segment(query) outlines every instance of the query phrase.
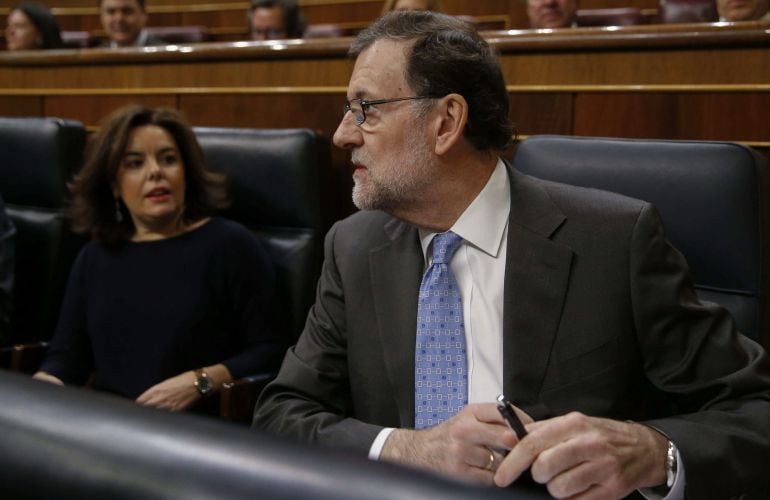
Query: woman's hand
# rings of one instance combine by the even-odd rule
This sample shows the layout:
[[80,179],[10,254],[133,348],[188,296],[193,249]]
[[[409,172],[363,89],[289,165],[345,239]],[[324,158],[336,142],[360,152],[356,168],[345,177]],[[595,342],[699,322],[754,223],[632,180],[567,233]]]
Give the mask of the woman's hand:
[[54,384],[63,386],[64,384],[62,380],[57,377],[50,374],[42,371],[37,371],[33,376],[33,378],[39,380]]
[[[187,409],[200,399],[200,395],[195,385],[196,377],[193,371],[188,371],[165,380],[149,388],[135,400],[140,405],[175,411],[179,411]],[[218,391],[224,383],[232,380],[229,370],[222,363],[204,368],[214,387],[214,392]]]
[[194,371],[188,371],[165,380],[149,388],[135,400],[140,405],[173,411],[180,411],[188,408],[201,398],[194,384],[196,379]]

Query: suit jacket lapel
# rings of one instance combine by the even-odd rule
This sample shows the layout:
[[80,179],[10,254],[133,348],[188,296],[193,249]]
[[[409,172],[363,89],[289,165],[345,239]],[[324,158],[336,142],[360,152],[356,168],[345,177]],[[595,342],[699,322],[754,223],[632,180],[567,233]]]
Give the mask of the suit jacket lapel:
[[370,252],[370,266],[372,277],[372,294],[374,301],[377,327],[389,378],[398,408],[401,426],[412,427],[414,423],[414,349],[416,333],[417,304],[419,290],[424,263],[417,230],[404,222],[394,219],[385,225],[385,230],[392,241]]
[[571,249],[550,239],[553,234],[565,221],[565,217],[553,203],[543,188],[532,179],[509,168],[511,183],[511,207],[509,222],[504,299],[503,339],[504,359],[504,390],[512,400],[538,417],[543,412],[536,405],[558,327],[568,283],[573,253]]

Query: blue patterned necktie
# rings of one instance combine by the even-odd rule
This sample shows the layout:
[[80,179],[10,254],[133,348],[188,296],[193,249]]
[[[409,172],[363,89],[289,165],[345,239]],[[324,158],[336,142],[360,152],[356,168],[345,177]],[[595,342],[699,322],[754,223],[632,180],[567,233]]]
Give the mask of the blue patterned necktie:
[[419,429],[432,426],[442,422],[455,414],[467,404],[467,376],[466,343],[464,327],[462,298],[455,278],[448,265],[454,252],[464,240],[453,232],[437,234],[433,240],[433,261],[423,277],[419,294],[415,359],[415,428]]

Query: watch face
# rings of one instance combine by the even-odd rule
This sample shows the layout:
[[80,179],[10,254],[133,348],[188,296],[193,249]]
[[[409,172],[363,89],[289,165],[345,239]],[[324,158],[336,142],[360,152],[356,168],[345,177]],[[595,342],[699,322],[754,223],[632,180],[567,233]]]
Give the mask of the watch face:
[[209,393],[213,388],[211,380],[206,374],[200,374],[197,378],[195,385],[201,395],[205,395]]

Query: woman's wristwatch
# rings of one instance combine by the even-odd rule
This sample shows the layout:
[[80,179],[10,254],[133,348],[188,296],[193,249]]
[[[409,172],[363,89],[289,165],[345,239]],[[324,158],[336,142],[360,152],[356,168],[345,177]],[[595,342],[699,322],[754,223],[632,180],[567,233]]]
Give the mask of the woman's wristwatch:
[[194,384],[195,387],[201,396],[206,396],[212,393],[214,388],[214,385],[212,380],[209,376],[204,370],[203,368],[193,370],[196,378]]

